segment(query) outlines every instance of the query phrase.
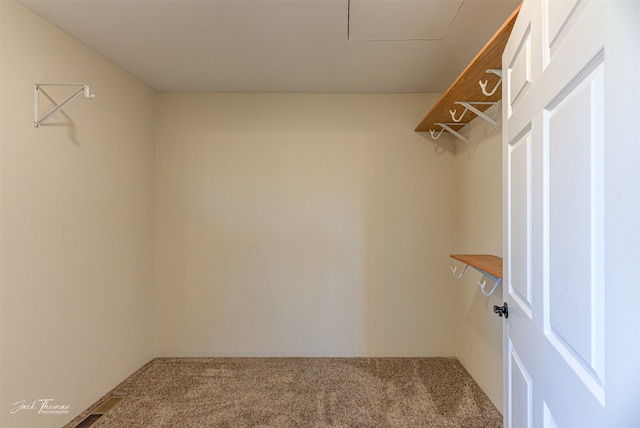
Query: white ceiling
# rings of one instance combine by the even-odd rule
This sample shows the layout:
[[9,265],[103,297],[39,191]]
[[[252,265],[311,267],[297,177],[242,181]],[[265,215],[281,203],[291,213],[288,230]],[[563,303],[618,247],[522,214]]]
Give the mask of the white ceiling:
[[515,8],[520,0],[350,0],[303,0],[18,0],[24,5],[158,91],[353,93],[443,92]]

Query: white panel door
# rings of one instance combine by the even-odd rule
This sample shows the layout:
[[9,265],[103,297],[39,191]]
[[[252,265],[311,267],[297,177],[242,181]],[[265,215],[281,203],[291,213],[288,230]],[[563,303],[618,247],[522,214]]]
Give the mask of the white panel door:
[[505,426],[514,428],[539,427],[640,427],[640,107],[640,0],[525,0],[503,56],[504,255],[505,285],[502,292],[510,314],[505,320],[504,366],[505,370]]

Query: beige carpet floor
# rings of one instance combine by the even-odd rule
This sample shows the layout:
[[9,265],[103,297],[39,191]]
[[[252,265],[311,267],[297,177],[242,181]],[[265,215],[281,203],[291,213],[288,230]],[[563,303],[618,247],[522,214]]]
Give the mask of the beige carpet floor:
[[125,396],[123,400],[92,424],[90,428],[181,427],[238,427],[286,428],[291,427],[317,428],[394,427],[502,427],[502,416],[458,361],[453,358],[159,358],[151,361],[65,427],[74,428],[102,402],[112,396]]

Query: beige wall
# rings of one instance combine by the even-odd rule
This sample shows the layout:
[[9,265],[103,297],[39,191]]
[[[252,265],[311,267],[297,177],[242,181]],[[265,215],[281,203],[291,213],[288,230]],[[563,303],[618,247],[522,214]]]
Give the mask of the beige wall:
[[[155,93],[14,1],[0,1],[1,21],[1,189],[0,282],[1,386],[0,427],[58,427],[78,414],[130,373],[153,357],[154,110]],[[87,82],[97,97],[93,100],[77,98],[38,130],[33,127],[33,83]],[[23,410],[11,415],[12,404],[23,400],[27,403],[48,398],[71,407],[69,415],[38,415],[36,410]],[[65,95],[51,88],[48,92],[60,102]]]
[[437,155],[432,145],[412,130],[436,99],[434,95],[392,95],[158,94],[156,209],[156,356],[302,355],[307,356],[412,356],[455,355],[450,303],[453,297],[448,274],[448,256],[453,240],[453,155]]
[[[474,122],[469,148],[458,145],[459,154],[437,153],[433,145],[412,130],[438,96],[431,95],[156,94],[13,1],[0,1],[1,66],[0,71],[0,260],[0,426],[38,427],[61,426],[153,356],[250,355],[385,356],[457,355],[498,407],[502,408],[501,322],[489,309],[500,297],[484,298],[475,285],[480,274],[468,273],[462,281],[451,279],[449,252],[488,252],[501,255],[500,134],[481,122]],[[41,129],[33,129],[33,82],[77,82],[90,84],[96,100],[76,99]],[[32,402],[46,397],[71,406],[69,416],[38,415],[26,410],[10,415],[7,410],[17,401]],[[49,90],[58,101],[65,94]]]
[[[459,253],[482,254],[487,253],[502,257],[502,175],[500,122],[496,132],[490,124],[477,118],[471,122],[469,144],[457,143],[457,153],[455,158],[456,222],[455,252]],[[489,298],[483,295],[477,284],[483,278],[481,274],[470,268],[461,279],[455,280],[455,306],[456,354],[459,359],[497,407],[502,411],[502,331],[503,319],[496,316],[492,310],[493,305],[502,305],[502,285]],[[451,260],[451,264],[459,266],[458,273],[464,265]],[[487,279],[488,287],[494,283]]]

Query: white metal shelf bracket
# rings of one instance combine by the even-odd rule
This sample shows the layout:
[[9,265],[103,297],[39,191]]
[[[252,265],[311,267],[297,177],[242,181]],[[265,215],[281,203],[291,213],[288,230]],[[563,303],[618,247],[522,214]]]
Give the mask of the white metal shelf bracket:
[[482,91],[485,96],[490,96],[494,94],[500,85],[502,81],[502,70],[500,69],[489,69],[485,71],[487,72],[485,73],[491,73],[496,75],[500,77],[500,78],[496,84],[496,85],[491,91],[487,91],[486,87],[488,83],[488,80],[483,81],[479,81],[479,85],[481,86]]
[[464,274],[469,266],[467,263],[464,268],[460,274],[457,274],[457,267],[453,266],[450,267],[452,274],[456,279],[461,279]]
[[468,110],[470,111],[483,119],[489,123],[493,126],[495,131],[497,128],[497,119],[498,113],[497,109],[495,109],[493,118],[488,115],[474,106],[479,105],[483,105],[496,106],[498,102],[456,102],[454,103],[463,106],[465,109],[460,116],[456,118],[456,109],[449,111],[454,122],[460,122],[464,117]]
[[[469,134],[468,123],[461,124],[463,123],[446,123],[436,122],[434,124],[442,128],[440,132],[436,136],[436,132],[434,129],[430,129],[429,131],[431,135],[432,139],[437,140],[445,130],[461,140],[466,144],[468,144],[468,138]],[[462,126],[465,130],[466,135],[462,135],[458,130],[451,128],[451,126]]]
[[[85,98],[94,99],[95,95],[91,93],[88,85],[82,84],[42,84],[36,83],[34,86],[34,127],[38,128],[47,120],[63,107],[79,95],[83,94]],[[40,88],[47,86],[62,86],[77,87],[77,90],[62,102],[54,107],[51,111],[39,119],[39,98]]]
[[486,277],[490,278],[494,283],[494,284],[491,290],[487,292],[486,287],[487,284],[486,279],[477,282],[480,288],[483,295],[488,296],[492,295],[495,291],[502,281],[502,278],[497,277],[483,270],[470,265],[466,264],[463,270],[460,274],[456,274],[457,267],[452,266],[450,267],[453,276],[458,279],[462,277],[466,271],[469,266],[479,272]]

